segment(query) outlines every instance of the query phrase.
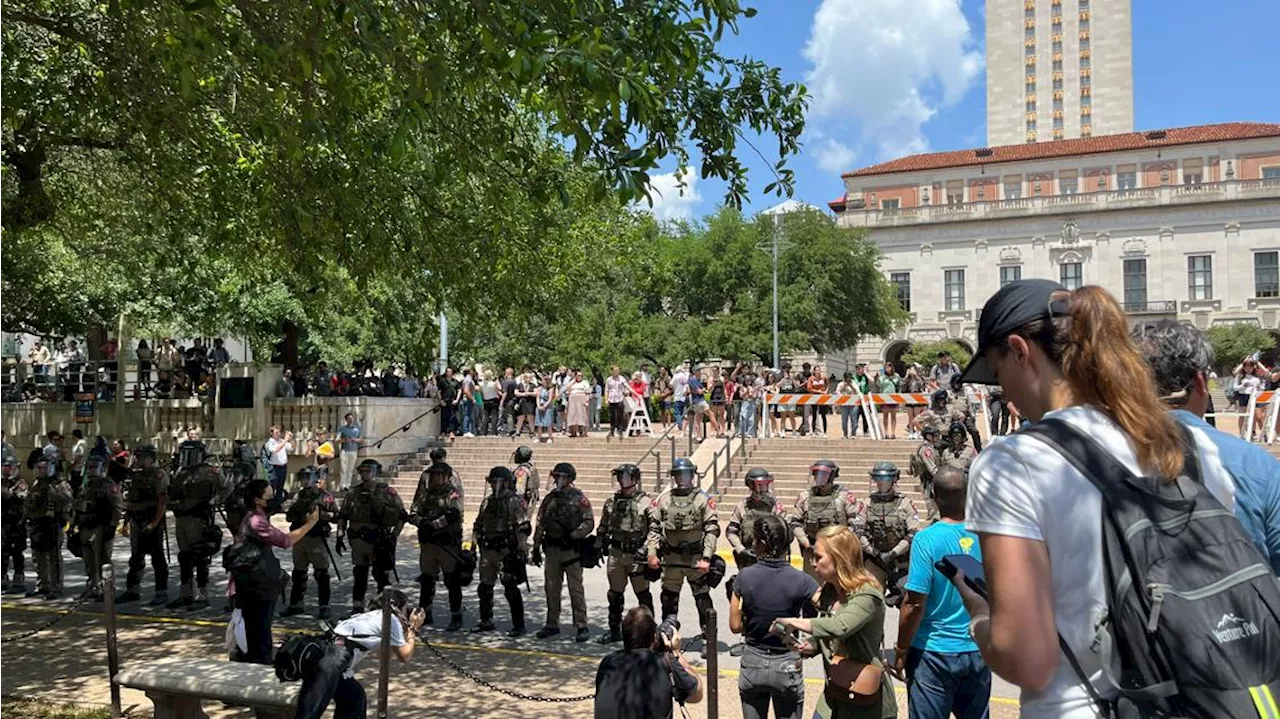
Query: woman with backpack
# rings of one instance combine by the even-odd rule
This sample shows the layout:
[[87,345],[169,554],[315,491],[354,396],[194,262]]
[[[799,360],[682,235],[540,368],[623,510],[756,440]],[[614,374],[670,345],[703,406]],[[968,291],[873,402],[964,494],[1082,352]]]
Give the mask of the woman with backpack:
[[[297,705],[296,719],[321,719],[331,701],[335,704],[333,719],[365,719],[367,711],[367,700],[364,688],[354,675],[356,667],[365,657],[378,651],[381,641],[383,606],[386,596],[385,592],[372,601],[370,611],[354,615],[338,624],[333,631],[334,637],[315,667],[304,675]],[[408,662],[415,650],[415,638],[426,617],[422,607],[408,615],[409,598],[403,591],[393,590],[390,598],[392,615],[389,641],[395,657],[402,663]]]
[[[246,644],[243,660],[249,663],[272,664],[272,624],[275,604],[283,585],[283,570],[271,547],[287,549],[307,535],[319,520],[318,506],[312,508],[303,525],[287,533],[271,525],[269,508],[274,500],[274,489],[266,479],[253,479],[245,485],[246,505],[251,509],[241,525],[239,542],[224,552],[224,565],[229,564],[228,597],[232,599],[243,620]],[[238,558],[242,563],[241,567],[235,566]]]
[[[1183,600],[1164,601],[1162,580],[1184,588],[1186,566],[1162,579],[1135,574],[1126,595],[1141,609],[1142,624],[1158,624],[1134,646],[1118,632],[1135,613],[1109,606],[1109,591],[1124,592],[1112,571],[1128,572],[1126,559],[1103,529],[1117,508],[1152,506],[1155,502],[1120,503],[1103,499],[1140,486],[1158,494],[1208,492],[1229,509],[1233,506],[1233,487],[1209,438],[1194,430],[1186,438],[1157,395],[1150,369],[1130,339],[1130,321],[1112,295],[1093,285],[1070,291],[1050,280],[1036,279],[1009,283],[985,303],[979,327],[979,347],[963,376],[963,383],[1000,384],[1006,396],[1035,424],[985,448],[971,465],[966,524],[980,537],[987,600],[968,586],[962,571],[953,579],[968,608],[971,634],[992,671],[1022,688],[1022,718],[1092,719],[1107,715],[1120,691],[1102,678],[1103,661],[1127,655],[1153,659],[1152,645],[1183,647],[1177,661],[1192,661],[1219,654],[1208,630],[1194,642],[1208,642],[1200,652],[1187,651],[1191,639],[1159,620],[1182,612]],[[1158,545],[1163,530],[1149,522],[1128,524],[1126,534]],[[1213,546],[1202,546],[1185,556],[1213,562]],[[1230,513],[1218,512],[1222,535],[1230,534]],[[1232,713],[1171,712],[1179,716],[1238,716]],[[1189,512],[1175,522],[1180,530],[1196,524]],[[1111,641],[1098,632],[1099,623],[1109,616]],[[1201,485],[1189,489],[1185,475],[1199,476]],[[1143,550],[1130,544],[1125,551],[1131,558]],[[1202,495],[1197,510],[1215,504]]]

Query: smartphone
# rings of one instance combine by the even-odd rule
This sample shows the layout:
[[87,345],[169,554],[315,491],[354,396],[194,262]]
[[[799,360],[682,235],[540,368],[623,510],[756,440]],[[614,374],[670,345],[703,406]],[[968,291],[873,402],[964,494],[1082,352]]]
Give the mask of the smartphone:
[[985,573],[982,564],[971,555],[961,554],[950,554],[935,563],[935,567],[945,576],[949,579],[954,579],[958,570],[964,572],[966,585],[985,599],[987,595],[985,583]]

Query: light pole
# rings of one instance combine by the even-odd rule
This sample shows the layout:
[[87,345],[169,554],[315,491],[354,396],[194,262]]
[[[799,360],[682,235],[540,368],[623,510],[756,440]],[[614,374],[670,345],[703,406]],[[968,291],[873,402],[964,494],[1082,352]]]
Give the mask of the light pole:
[[772,220],[771,241],[767,247],[758,247],[771,253],[772,261],[772,336],[773,369],[781,367],[780,356],[779,325],[779,302],[778,279],[779,252],[788,246],[781,234],[782,215],[812,206],[791,199],[780,204],[762,211],[762,215],[770,216]]

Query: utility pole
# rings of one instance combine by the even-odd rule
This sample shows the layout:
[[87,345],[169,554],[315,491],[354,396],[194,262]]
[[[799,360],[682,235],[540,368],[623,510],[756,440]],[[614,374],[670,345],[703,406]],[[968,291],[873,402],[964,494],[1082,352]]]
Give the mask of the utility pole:
[[779,304],[778,281],[779,237],[779,230],[780,216],[774,214],[772,233],[772,363],[774,367],[780,366],[779,351]]

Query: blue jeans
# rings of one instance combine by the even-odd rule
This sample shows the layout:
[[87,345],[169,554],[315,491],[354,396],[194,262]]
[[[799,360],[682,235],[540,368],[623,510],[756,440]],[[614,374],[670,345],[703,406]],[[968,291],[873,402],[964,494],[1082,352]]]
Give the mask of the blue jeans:
[[284,488],[287,479],[288,471],[288,465],[270,465],[270,466],[271,471],[268,479],[273,489],[273,498],[270,506],[272,513],[280,511],[282,505],[286,498]]
[[757,404],[755,400],[746,400],[741,403],[739,411],[738,423],[740,435],[753,438],[756,436]]
[[747,645],[743,651],[739,681],[739,689],[743,719],[768,719],[771,703],[773,708],[775,719],[800,719],[803,713],[804,701],[804,688],[803,665],[799,655],[793,653],[775,654]]
[[991,670],[983,662],[978,652],[947,654],[927,651],[913,647],[908,652],[906,667],[909,719],[945,719],[953,713],[957,719],[986,719],[989,715],[989,702],[992,680]]
[[461,428],[463,433],[474,433],[475,429],[475,402],[460,402],[461,414]]
[[674,421],[677,428],[683,428],[685,411],[687,405],[687,401],[674,401]]

